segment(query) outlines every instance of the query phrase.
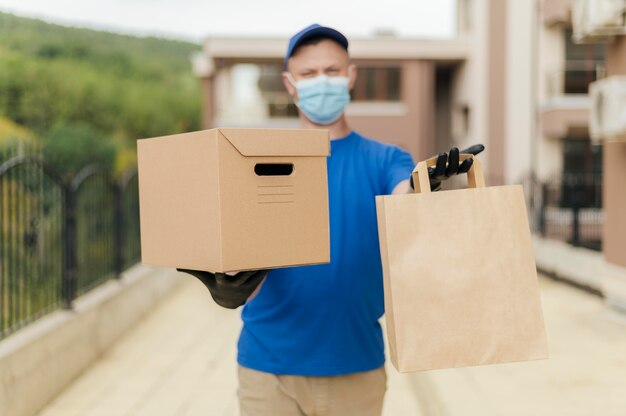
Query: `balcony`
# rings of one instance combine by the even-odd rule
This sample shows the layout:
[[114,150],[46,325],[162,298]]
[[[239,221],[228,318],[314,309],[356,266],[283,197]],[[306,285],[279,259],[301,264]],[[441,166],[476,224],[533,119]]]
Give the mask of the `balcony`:
[[556,71],[548,74],[547,85],[547,98],[541,105],[541,122],[543,134],[549,137],[564,137],[572,130],[587,130],[589,122],[589,111],[591,103],[588,93],[589,84],[605,76],[605,67],[603,62],[597,61],[567,61],[564,70]]
[[604,78],[605,74],[605,66],[603,62],[595,61],[568,61],[565,66],[565,70],[557,71],[548,75],[548,96],[551,98],[562,96],[581,95],[587,95],[589,84],[599,79]]

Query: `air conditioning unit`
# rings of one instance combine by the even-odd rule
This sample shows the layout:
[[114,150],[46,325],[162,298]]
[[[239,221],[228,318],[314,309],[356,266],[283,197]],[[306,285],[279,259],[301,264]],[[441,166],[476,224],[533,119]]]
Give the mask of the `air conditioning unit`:
[[626,34],[626,0],[574,0],[572,7],[573,40],[577,43],[591,43],[604,41],[613,36],[618,35]]
[[626,141],[626,76],[612,76],[592,83],[589,86],[592,103],[589,126],[591,139],[597,142],[603,139],[614,141]]

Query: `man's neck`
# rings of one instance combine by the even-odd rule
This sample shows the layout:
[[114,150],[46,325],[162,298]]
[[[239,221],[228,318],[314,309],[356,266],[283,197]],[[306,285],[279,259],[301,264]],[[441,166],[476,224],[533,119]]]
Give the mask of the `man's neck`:
[[336,121],[331,124],[327,125],[318,125],[313,123],[303,115],[301,113],[300,118],[300,127],[304,129],[328,129],[331,140],[338,139],[342,138],[348,135],[352,131],[348,125],[344,115],[342,114],[340,118]]

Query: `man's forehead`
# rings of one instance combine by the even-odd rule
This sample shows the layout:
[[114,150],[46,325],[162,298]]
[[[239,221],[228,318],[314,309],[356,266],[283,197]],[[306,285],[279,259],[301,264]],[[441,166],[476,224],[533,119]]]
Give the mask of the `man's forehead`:
[[301,46],[289,59],[288,64],[290,68],[294,67],[309,66],[322,67],[330,64],[345,65],[349,64],[349,57],[348,53],[343,47],[332,40],[328,39],[323,39],[316,43]]

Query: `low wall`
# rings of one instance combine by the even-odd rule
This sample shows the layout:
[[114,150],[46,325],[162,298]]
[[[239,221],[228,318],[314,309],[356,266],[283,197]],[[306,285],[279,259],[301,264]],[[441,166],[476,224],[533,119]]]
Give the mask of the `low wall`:
[[607,307],[616,312],[622,317],[626,315],[626,268],[607,262],[602,253],[583,248],[577,248],[563,242],[541,238],[533,235],[533,241],[535,252],[537,268],[548,275],[596,294],[602,296]]
[[604,265],[602,253],[588,249],[575,247],[565,242],[555,240],[545,239],[535,235],[533,241],[536,263],[539,270],[547,274],[598,294],[602,294],[603,290],[603,283],[602,272]]
[[125,272],[119,280],[111,280],[92,290],[75,301],[73,310],[59,310],[36,321],[0,342],[0,415],[22,416],[33,415],[52,400],[122,335],[161,300],[175,289],[181,278],[174,270],[137,265]]
[[606,262],[603,264],[603,285],[602,289],[606,304],[612,309],[621,313],[623,317],[626,313],[626,268]]

